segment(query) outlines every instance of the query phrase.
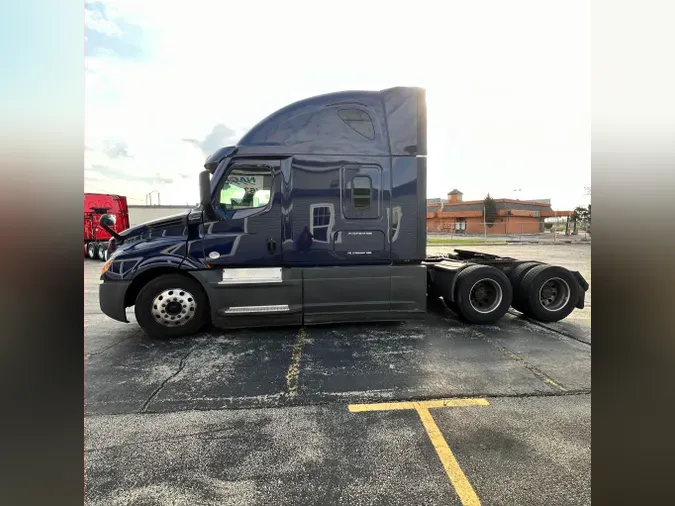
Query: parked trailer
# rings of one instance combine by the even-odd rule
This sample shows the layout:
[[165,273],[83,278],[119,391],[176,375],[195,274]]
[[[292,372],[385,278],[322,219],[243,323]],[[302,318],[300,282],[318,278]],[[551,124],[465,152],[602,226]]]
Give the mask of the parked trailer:
[[103,267],[99,295],[102,312],[114,319],[127,323],[126,308],[134,306],[137,321],[150,336],[167,337],[196,333],[208,322],[222,328],[402,320],[423,316],[429,299],[440,299],[471,323],[489,323],[500,319],[511,306],[540,321],[559,321],[583,305],[588,284],[579,273],[547,264],[461,250],[445,257],[426,257],[426,104],[424,88],[398,87],[379,91],[340,92],[305,99],[277,111],[256,125],[234,146],[222,148],[208,158],[200,175],[200,205],[182,214],[145,223],[120,233],[110,229],[116,218],[104,215],[100,223],[111,231],[110,258]]
[[127,201],[126,197],[112,194],[84,193],[84,257],[104,261],[108,259],[108,241],[112,236],[105,228],[101,227],[100,222],[101,217],[106,214],[114,216],[116,222],[113,226],[113,231],[120,232],[129,228],[129,219]]

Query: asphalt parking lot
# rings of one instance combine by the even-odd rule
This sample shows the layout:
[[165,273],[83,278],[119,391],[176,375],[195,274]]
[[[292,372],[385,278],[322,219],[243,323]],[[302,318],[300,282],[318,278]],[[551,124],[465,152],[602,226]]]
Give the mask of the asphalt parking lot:
[[[587,308],[554,325],[533,323],[512,312],[495,325],[475,326],[462,323],[439,302],[422,321],[394,324],[346,325],[229,331],[210,329],[196,337],[163,342],[146,339],[129,310],[130,324],[117,323],[100,313],[97,296],[100,262],[84,261],[86,388],[86,496],[88,505],[165,505],[333,504],[434,505],[590,504],[591,426],[591,368],[590,291]],[[530,246],[471,247],[497,254],[544,260],[578,270],[590,281],[590,245]]]

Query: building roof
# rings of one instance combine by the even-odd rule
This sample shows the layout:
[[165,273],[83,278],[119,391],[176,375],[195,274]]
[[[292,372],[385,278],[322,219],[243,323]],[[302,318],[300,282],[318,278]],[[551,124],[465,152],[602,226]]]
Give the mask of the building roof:
[[462,195],[464,194],[460,191],[456,189],[454,189],[448,194],[455,195],[453,194],[458,194]]
[[[550,205],[538,203],[525,203],[521,201],[514,201],[507,199],[495,199],[495,206],[497,210],[504,210],[508,209],[513,210],[518,210],[539,211],[550,210]],[[443,207],[443,211],[459,211],[482,210],[484,205],[483,201],[467,201],[469,202],[451,203],[446,203]]]
[[[551,205],[543,202],[531,202],[508,199],[495,199],[495,206],[497,210],[512,210],[535,211],[551,211]],[[445,202],[441,205],[434,203],[428,203],[427,207],[431,212],[436,211],[440,206],[442,212],[482,211],[484,204],[482,200],[475,201],[455,202]]]

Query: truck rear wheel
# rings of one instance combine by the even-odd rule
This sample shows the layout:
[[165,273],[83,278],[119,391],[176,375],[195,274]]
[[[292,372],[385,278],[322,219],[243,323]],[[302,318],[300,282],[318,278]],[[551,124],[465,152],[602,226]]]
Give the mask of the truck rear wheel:
[[512,290],[510,282],[504,273],[494,267],[483,265],[472,265],[461,271],[458,275],[455,296],[456,309],[463,318],[471,323],[482,324],[495,322],[503,316],[511,305],[512,297]]
[[521,289],[526,295],[523,302],[524,314],[542,322],[553,322],[561,320],[568,316],[575,308],[579,294],[579,285],[571,272],[563,267],[546,265],[540,265],[528,271],[523,278],[521,284]]
[[105,261],[105,252],[107,248],[106,247],[104,244],[99,244],[97,248],[97,258],[102,261]]
[[87,256],[91,259],[95,259],[96,257],[96,243],[92,242],[90,242],[87,246]]
[[209,320],[209,306],[207,297],[202,287],[196,280],[181,274],[166,274],[153,279],[146,284],[140,291],[135,302],[135,314],[139,324],[150,337],[160,339],[191,335],[199,331]]
[[508,277],[511,283],[513,294],[512,307],[520,312],[524,312],[524,299],[528,296],[526,292],[521,290],[521,285],[524,275],[531,269],[542,264],[539,262],[525,262],[515,267],[509,274]]

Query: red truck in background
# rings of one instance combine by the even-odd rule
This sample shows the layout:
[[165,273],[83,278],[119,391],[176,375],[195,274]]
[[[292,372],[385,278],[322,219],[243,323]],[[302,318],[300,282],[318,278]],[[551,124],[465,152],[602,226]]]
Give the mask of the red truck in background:
[[126,197],[112,194],[84,193],[84,256],[93,259],[98,259],[104,262],[108,257],[108,242],[111,236],[108,232],[101,227],[99,222],[102,215],[107,214],[112,214],[116,216],[116,224],[112,227],[115,232],[121,232],[129,227],[129,217]]

